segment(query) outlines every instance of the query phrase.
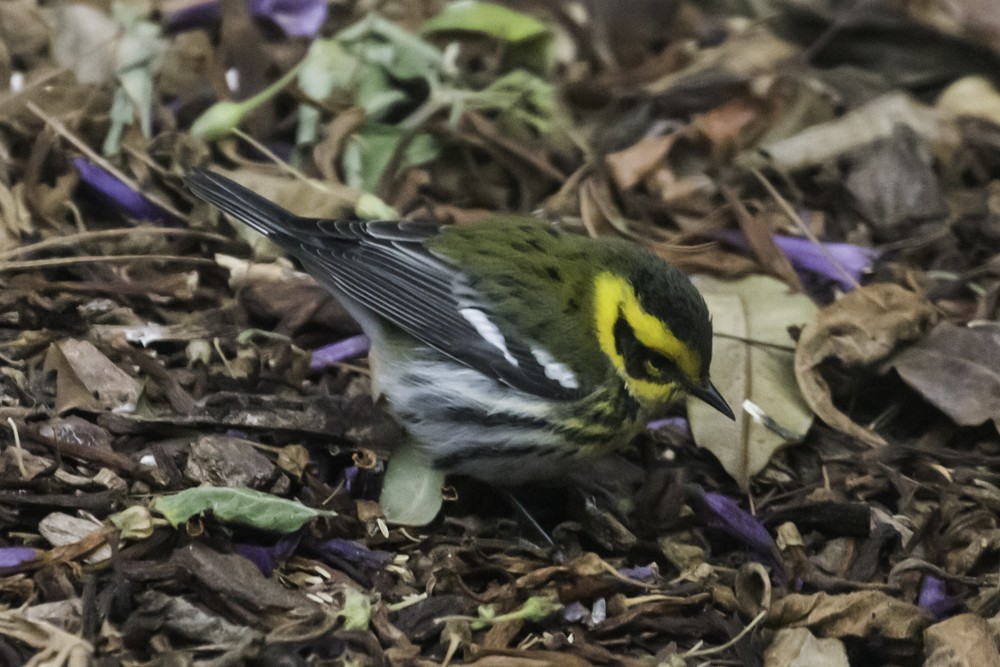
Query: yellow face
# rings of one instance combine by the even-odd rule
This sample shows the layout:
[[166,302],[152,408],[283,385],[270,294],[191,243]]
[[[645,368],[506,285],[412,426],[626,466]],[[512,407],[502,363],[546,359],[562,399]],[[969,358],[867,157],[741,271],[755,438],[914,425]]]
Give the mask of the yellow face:
[[633,288],[626,280],[609,272],[602,272],[595,278],[595,322],[600,347],[610,360],[632,396],[641,403],[649,405],[665,405],[679,398],[687,388],[700,382],[703,363],[699,355],[676,337],[666,323],[644,310]]

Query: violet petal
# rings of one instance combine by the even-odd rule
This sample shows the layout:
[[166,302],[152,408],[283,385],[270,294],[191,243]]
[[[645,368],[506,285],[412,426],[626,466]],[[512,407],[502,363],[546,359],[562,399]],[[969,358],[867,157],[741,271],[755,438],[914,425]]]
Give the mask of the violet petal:
[[321,370],[349,359],[361,356],[367,353],[371,342],[365,335],[360,334],[323,347],[313,351],[310,366],[310,370]]
[[372,572],[380,570],[393,559],[393,554],[384,551],[372,550],[357,541],[335,538],[312,544],[312,549],[326,562],[359,580],[363,579]]
[[200,28],[214,24],[220,17],[220,9],[218,0],[207,0],[205,1],[187,5],[173,11],[169,11],[164,18],[164,26],[168,31],[179,32]]
[[645,582],[653,580],[656,575],[656,570],[653,564],[643,566],[637,566],[622,568],[618,568],[618,573],[623,576],[635,580]]
[[20,546],[12,546],[10,547],[0,547],[0,568],[13,568],[36,560],[39,556],[39,551],[33,548]]
[[689,499],[696,513],[707,523],[746,545],[753,552],[767,561],[774,569],[777,576],[781,579],[785,578],[784,566],[780,554],[774,541],[770,534],[760,521],[750,513],[740,508],[735,500],[717,493],[701,491],[699,488]]
[[277,559],[274,553],[273,547],[269,547],[261,545],[247,544],[233,544],[233,551],[255,564],[265,577],[270,577],[277,565]]
[[169,218],[168,214],[118,178],[101,167],[83,158],[74,158],[72,161],[79,174],[81,183],[101,198],[109,202],[118,208],[129,217],[143,221],[165,220]]
[[[820,246],[808,239],[777,235],[773,235],[774,242],[796,269],[807,271],[833,281],[843,290],[848,291],[854,288],[856,284],[844,276],[845,272],[859,282],[864,271],[868,270],[881,253],[878,249],[864,247],[846,243],[822,242]],[[737,247],[747,248],[745,237],[740,233],[729,229],[718,234],[722,240]]]
[[690,425],[686,417],[676,416],[651,421],[647,425],[647,429],[651,431],[656,431],[665,428],[669,428],[681,433],[689,439],[693,437],[691,434]]
[[561,613],[563,620],[571,623],[588,621],[590,617],[590,612],[583,604],[578,601],[574,601],[565,605]]
[[249,0],[249,7],[250,13],[257,17],[267,18],[278,26],[288,37],[314,37],[319,31],[327,17],[327,0]]
[[254,563],[265,576],[269,577],[280,562],[286,560],[295,552],[301,539],[301,530],[283,537],[273,545],[260,545],[244,543],[234,544],[234,551]]
[[928,611],[935,619],[940,620],[949,615],[961,604],[961,600],[955,596],[948,596],[945,582],[937,577],[927,575],[922,579],[918,600],[918,606]]

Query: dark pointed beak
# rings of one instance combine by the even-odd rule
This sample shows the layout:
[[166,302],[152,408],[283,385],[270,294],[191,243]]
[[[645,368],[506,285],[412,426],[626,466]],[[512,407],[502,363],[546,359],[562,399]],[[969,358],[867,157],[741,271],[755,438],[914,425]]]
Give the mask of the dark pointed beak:
[[696,387],[689,392],[691,395],[703,401],[729,418],[735,421],[735,416],[732,410],[726,401],[710,381],[706,381],[700,386]]

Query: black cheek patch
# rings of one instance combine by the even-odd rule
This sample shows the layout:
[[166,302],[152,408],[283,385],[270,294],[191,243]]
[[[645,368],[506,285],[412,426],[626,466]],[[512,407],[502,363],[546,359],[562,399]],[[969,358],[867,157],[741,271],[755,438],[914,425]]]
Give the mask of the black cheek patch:
[[[641,343],[636,337],[634,331],[622,315],[620,314],[613,328],[616,350],[624,359],[625,369],[629,376],[637,379],[648,380],[660,383],[679,376],[680,372],[673,360]],[[653,374],[648,371],[649,367],[656,369],[659,373]]]
[[639,379],[649,379],[644,362],[646,347],[638,341],[632,328],[620,314],[613,328],[616,350],[624,358],[625,369],[629,376]]

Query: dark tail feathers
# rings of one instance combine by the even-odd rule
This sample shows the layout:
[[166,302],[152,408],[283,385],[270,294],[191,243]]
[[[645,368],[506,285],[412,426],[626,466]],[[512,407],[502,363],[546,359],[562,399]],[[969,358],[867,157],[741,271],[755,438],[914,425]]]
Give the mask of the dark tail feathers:
[[285,234],[295,217],[292,213],[232,180],[217,173],[195,168],[187,173],[184,180],[189,189],[197,196],[236,218],[266,236]]

